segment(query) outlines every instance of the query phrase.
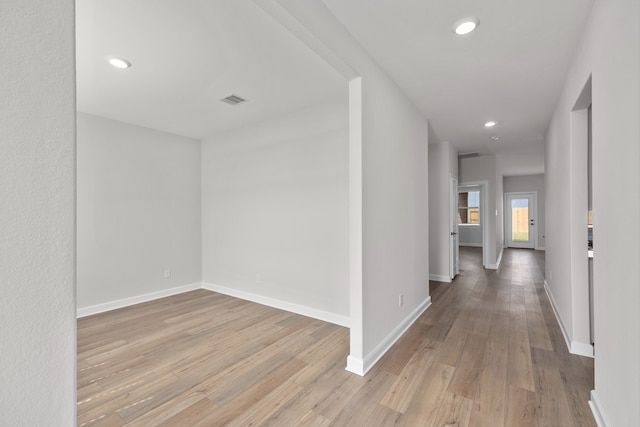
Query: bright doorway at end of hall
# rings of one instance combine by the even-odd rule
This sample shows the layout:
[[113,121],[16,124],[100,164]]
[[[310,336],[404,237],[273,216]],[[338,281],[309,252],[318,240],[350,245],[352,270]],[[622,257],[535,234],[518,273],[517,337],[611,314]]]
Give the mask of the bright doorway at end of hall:
[[505,193],[506,218],[505,225],[506,243],[507,247],[520,248],[527,248],[534,249],[536,246],[536,228],[537,218],[536,195],[535,191],[528,193]]

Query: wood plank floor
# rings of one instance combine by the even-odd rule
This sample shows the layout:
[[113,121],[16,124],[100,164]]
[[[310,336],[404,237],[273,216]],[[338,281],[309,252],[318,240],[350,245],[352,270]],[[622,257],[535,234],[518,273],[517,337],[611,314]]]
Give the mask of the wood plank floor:
[[364,378],[344,371],[349,344],[348,329],[204,290],[200,290],[78,320],[78,426],[444,426],[596,426],[587,403],[593,384],[593,360],[569,354],[543,288],[544,253],[527,250],[506,250],[499,272],[482,269],[480,249],[461,248],[461,273],[452,284],[434,282],[430,284],[433,304]]

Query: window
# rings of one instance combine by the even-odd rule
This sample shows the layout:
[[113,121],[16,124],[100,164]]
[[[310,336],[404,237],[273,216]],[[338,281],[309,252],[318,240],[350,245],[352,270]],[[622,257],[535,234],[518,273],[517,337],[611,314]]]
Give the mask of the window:
[[458,193],[458,225],[479,225],[480,223],[479,209],[480,191],[464,191]]

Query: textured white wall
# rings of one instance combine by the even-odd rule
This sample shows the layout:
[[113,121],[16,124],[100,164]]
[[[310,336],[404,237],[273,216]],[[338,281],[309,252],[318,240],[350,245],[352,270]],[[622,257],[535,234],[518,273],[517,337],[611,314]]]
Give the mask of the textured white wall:
[[349,317],[348,253],[348,115],[345,84],[345,101],[316,106],[289,115],[203,140],[202,158],[203,282],[282,301],[345,317]]
[[595,386],[594,401],[603,416],[607,426],[623,426],[640,425],[640,333],[640,263],[640,245],[640,224],[630,219],[628,213],[640,210],[640,126],[639,122],[640,112],[640,32],[636,21],[640,13],[638,1],[626,0],[595,1],[591,17],[565,84],[562,96],[554,114],[546,139],[547,239],[546,278],[557,305],[558,311],[571,335],[574,330],[573,320],[584,307],[576,304],[577,286],[585,286],[578,282],[571,287],[570,255],[572,250],[583,251],[582,247],[572,248],[567,233],[573,221],[584,221],[584,216],[578,211],[574,219],[567,204],[571,197],[569,136],[571,127],[570,112],[588,78],[592,75],[593,125],[593,170],[594,258],[593,262],[595,319]]
[[74,285],[75,229],[75,94],[74,67],[74,0],[3,0],[0,10],[0,118],[0,149],[2,164],[0,170],[0,328],[0,426],[75,426],[75,292]]
[[[77,268],[77,304],[79,309],[164,290],[201,281],[200,175],[200,141],[86,114],[79,113],[77,121],[77,182],[77,239],[78,245]],[[164,269],[171,270],[170,278],[164,278]]]

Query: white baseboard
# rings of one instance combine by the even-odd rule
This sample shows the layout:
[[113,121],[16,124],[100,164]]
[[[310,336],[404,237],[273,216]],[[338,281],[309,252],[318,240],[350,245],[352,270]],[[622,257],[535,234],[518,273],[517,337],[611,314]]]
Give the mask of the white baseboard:
[[481,243],[465,243],[461,242],[460,241],[459,246],[468,247],[478,247],[482,248],[483,246],[483,244]]
[[336,314],[260,295],[237,290],[204,282],[199,282],[191,284],[172,288],[150,293],[127,298],[77,309],[77,318],[80,318],[142,303],[199,289],[204,289],[247,300],[321,320],[342,326],[349,327],[350,321],[349,317]]
[[487,264],[486,269],[496,270],[499,268],[503,254],[504,250],[504,248],[501,248],[500,253],[497,260],[495,264]]
[[302,315],[331,323],[346,327],[350,327],[350,319],[349,317],[289,302],[257,294],[213,284],[204,281],[201,288],[235,297],[241,299],[250,301]]
[[441,282],[449,283],[452,281],[450,277],[442,275],[430,274],[429,276],[429,280]]
[[594,347],[590,344],[581,342],[571,341],[571,344],[569,348],[569,352],[573,354],[587,357],[594,358]]
[[345,369],[350,372],[361,376],[364,376],[365,373],[364,368],[364,360],[359,358],[356,358],[350,355],[347,358],[347,365]]
[[77,308],[77,318],[80,318],[113,310],[170,296],[179,294],[199,289],[203,286],[201,282],[196,283],[190,284],[154,292],[104,303],[81,308]]
[[593,414],[595,420],[598,427],[608,427],[612,425],[609,421],[604,411],[601,403],[595,390],[591,390],[591,398],[588,402]]
[[363,376],[381,359],[391,347],[406,331],[431,304],[431,297],[429,296],[399,324],[370,352],[362,359],[357,359],[349,356],[347,360],[347,370],[353,373]]
[[572,354],[594,358],[593,348],[590,344],[576,341],[572,341],[559,314],[555,300],[546,280],[544,282],[544,289],[549,299],[558,324],[559,325],[569,352]]

